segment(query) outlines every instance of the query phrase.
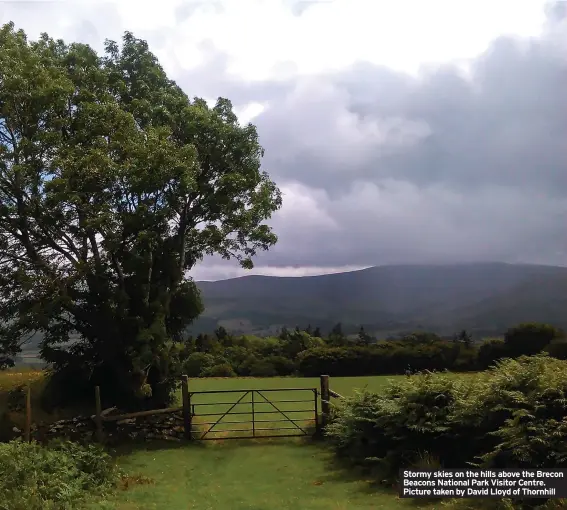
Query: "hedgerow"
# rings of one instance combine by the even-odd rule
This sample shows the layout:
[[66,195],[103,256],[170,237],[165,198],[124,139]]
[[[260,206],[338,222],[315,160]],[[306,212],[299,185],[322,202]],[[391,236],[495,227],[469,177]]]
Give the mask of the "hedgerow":
[[441,373],[424,373],[399,381],[395,381],[380,395],[361,391],[334,409],[331,422],[325,431],[337,454],[360,464],[378,466],[381,476],[390,481],[396,477],[399,469],[417,463],[424,453],[438,460],[440,466],[447,468],[464,468],[470,466],[501,468],[566,468],[567,463],[567,362],[542,355],[503,360],[483,374],[473,379],[464,380]]

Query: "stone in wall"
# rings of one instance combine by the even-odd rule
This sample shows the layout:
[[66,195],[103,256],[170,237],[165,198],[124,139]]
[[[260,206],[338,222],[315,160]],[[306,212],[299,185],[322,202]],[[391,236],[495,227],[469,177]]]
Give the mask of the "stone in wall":
[[[110,445],[134,441],[164,440],[173,441],[179,441],[184,438],[183,419],[181,413],[173,413],[168,415],[158,415],[103,423],[103,427],[106,443]],[[82,443],[90,443],[96,441],[96,431],[94,417],[80,416],[72,419],[62,420],[49,424],[32,424],[32,438],[43,443],[55,439],[67,439]],[[23,431],[14,431],[23,438]]]

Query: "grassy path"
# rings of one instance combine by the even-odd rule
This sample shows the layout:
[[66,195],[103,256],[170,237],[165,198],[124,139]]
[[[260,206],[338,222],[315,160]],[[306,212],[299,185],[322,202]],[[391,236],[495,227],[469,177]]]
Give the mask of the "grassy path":
[[332,457],[323,447],[313,444],[303,444],[291,440],[272,442],[265,440],[253,442],[229,442],[190,446],[175,446],[163,449],[141,450],[130,452],[119,459],[119,464],[131,474],[150,478],[153,483],[140,483],[119,492],[114,500],[102,506],[94,506],[93,509],[132,510],[305,510],[381,510],[395,510],[414,507],[409,500],[400,500],[393,494],[373,487],[369,481],[361,480],[332,465]]

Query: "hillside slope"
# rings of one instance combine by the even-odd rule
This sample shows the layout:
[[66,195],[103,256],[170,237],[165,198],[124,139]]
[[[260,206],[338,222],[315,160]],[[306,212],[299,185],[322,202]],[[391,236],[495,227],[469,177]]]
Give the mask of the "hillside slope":
[[312,325],[327,329],[340,320],[347,329],[355,330],[362,324],[374,331],[392,333],[421,328],[429,328],[441,332],[454,331],[463,327],[485,332],[500,332],[510,325],[526,320],[542,320],[562,325],[566,323],[567,268],[559,267],[494,263],[479,264],[392,266],[381,266],[351,272],[308,277],[284,277],[250,276],[214,282],[198,282],[206,308],[205,315],[190,328],[192,332],[209,331],[218,324],[235,331],[254,332],[267,332],[285,325],[289,327]]

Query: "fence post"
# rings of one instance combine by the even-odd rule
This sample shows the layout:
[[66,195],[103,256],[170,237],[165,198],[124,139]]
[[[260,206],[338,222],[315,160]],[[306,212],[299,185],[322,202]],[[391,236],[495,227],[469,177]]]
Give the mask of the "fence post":
[[322,429],[327,425],[330,408],[329,375],[320,375],[321,401],[321,427]]
[[95,402],[96,410],[95,419],[96,433],[97,441],[102,444],[103,442],[102,416],[102,410],[100,392],[100,386],[95,386]]
[[25,425],[25,431],[24,435],[25,437],[25,441],[29,443],[31,442],[31,412],[32,414],[31,405],[31,387],[29,382],[27,386],[26,398],[26,402]]
[[188,375],[182,375],[182,385],[181,383],[182,391],[183,419],[184,423],[184,430],[185,438],[189,440],[193,439],[192,438],[191,421],[191,404],[189,391],[188,386]]

